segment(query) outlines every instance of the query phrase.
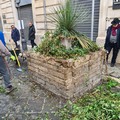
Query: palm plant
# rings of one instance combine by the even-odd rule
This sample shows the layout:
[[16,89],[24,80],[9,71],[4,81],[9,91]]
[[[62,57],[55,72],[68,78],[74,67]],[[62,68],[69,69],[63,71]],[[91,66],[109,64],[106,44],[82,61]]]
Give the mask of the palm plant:
[[87,49],[92,46],[95,45],[94,43],[90,41],[87,37],[80,33],[75,29],[78,23],[83,22],[89,18],[89,9],[88,9],[84,6],[79,5],[79,7],[76,7],[73,5],[71,0],[66,0],[65,3],[66,4],[61,4],[61,5],[55,8],[53,8],[54,15],[50,16],[49,20],[50,18],[51,22],[57,23],[56,24],[56,28],[54,33],[56,36],[60,36],[63,41],[63,39],[74,40],[79,40],[79,42],[82,48],[86,48]]
[[75,8],[74,6],[74,9],[71,1],[72,0],[66,0],[65,3],[66,4],[62,4],[58,7],[52,9],[54,9],[53,11],[55,14],[50,17],[50,20],[55,22],[56,24],[56,31],[59,31],[59,34],[61,34],[65,36],[66,37],[67,35],[67,37],[71,35],[78,34],[78,33],[75,29],[76,25],[80,22],[81,22],[85,21],[88,17],[89,16],[88,14],[88,10],[84,7],[80,5],[80,6]]

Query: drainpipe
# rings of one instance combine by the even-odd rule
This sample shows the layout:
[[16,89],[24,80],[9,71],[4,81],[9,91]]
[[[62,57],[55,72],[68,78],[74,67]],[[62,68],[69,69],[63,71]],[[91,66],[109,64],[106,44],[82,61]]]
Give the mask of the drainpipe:
[[47,30],[47,23],[46,10],[46,0],[43,0],[44,13],[44,26],[46,32]]
[[95,0],[92,0],[92,13],[91,26],[91,40],[93,40],[93,36],[94,28],[94,12],[95,4]]

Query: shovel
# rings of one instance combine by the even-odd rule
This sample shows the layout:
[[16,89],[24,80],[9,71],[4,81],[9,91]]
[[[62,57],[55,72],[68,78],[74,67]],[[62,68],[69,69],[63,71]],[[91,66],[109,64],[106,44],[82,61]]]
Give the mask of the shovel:
[[15,50],[11,42],[11,41],[10,39],[10,44],[15,56],[18,64],[19,69],[18,67],[17,71],[22,72],[21,65],[18,58]]

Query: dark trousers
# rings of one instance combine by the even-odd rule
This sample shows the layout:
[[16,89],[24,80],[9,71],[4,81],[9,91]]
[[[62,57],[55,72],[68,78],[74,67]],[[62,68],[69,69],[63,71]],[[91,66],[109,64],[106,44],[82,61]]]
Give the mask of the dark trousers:
[[118,46],[117,48],[117,43],[110,43],[109,47],[107,48],[108,52],[106,60],[107,59],[108,62],[108,58],[111,51],[113,48],[113,53],[111,61],[112,64],[115,64],[116,62],[116,60],[119,50]]
[[17,41],[14,41],[16,46],[16,48],[20,49],[20,45],[17,44]]
[[35,40],[31,40],[30,39],[32,48],[35,46],[37,46],[35,42],[33,41]]
[[4,81],[5,87],[9,87],[11,85],[9,72],[7,68],[5,59],[4,58],[0,56],[0,73],[2,74]]
[[17,42],[18,41],[15,41],[16,49],[18,45]]

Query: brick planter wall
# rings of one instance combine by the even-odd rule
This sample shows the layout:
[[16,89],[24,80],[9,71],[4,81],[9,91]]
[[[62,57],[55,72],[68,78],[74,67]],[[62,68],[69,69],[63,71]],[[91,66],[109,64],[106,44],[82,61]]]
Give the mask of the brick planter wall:
[[64,97],[66,99],[68,99],[82,95],[82,94],[91,89],[97,84],[99,83],[102,77],[102,68],[103,52],[101,51],[96,51],[98,52],[88,54],[84,57],[80,57],[79,59],[75,60],[71,59],[67,60],[63,60],[57,59],[50,57],[46,57],[37,53],[28,53],[28,67],[30,74],[30,76],[31,80],[39,84],[45,88],[46,89],[52,92],[57,95]]

